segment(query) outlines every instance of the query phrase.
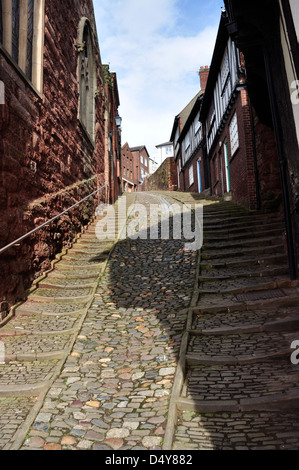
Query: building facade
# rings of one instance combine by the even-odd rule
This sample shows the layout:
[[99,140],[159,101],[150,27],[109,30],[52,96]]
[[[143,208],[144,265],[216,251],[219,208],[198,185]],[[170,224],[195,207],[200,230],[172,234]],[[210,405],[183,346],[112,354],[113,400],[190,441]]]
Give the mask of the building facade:
[[250,110],[250,106],[246,84],[244,63],[238,49],[228,33],[226,27],[226,17],[223,13],[220,23],[208,79],[200,113],[200,119],[205,128],[207,156],[210,164],[210,186],[212,194],[219,196],[229,195],[232,199],[253,209],[257,207],[255,160],[255,156],[253,148],[253,133]]
[[298,44],[299,32],[299,6],[297,0],[279,0],[259,2],[255,0],[244,5],[235,0],[226,0],[227,22],[227,29],[230,36],[244,55],[246,67],[246,81],[254,115],[259,186],[261,205],[266,202],[269,195],[281,201],[286,230],[285,234],[288,253],[291,278],[295,279],[298,273],[299,219],[299,113],[298,109],[299,103],[299,48]]
[[[0,247],[4,247],[98,189],[107,182],[106,169],[109,130],[104,119],[110,116],[108,107],[109,99],[104,81],[92,1],[88,0],[74,0],[66,2],[55,0],[3,0],[1,4],[0,27],[0,79],[2,94],[0,109],[0,156],[0,198],[1,204]],[[100,197],[100,192],[97,197],[90,198],[81,206],[73,210],[13,248],[0,254],[0,309],[5,310],[10,305],[23,297],[24,292],[39,274],[49,268],[51,260],[89,220]]]
[[122,188],[123,192],[134,192],[137,184],[136,174],[134,170],[135,166],[135,160],[133,155],[127,142],[122,148]]
[[158,155],[156,156],[156,160],[158,167],[168,158],[170,158],[174,156],[173,142],[166,142],[156,146],[156,147],[158,151]]
[[147,147],[143,145],[141,146],[135,147],[131,147],[131,150],[135,164],[135,179],[136,185],[135,190],[137,191],[141,189],[142,184],[144,180],[149,174],[149,161],[150,157],[146,148]]

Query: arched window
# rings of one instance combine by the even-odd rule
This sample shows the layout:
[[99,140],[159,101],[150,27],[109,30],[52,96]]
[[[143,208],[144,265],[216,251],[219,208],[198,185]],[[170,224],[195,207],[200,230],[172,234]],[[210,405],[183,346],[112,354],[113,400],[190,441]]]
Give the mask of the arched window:
[[43,50],[44,38],[44,6],[45,0],[1,0],[0,19],[0,41],[5,50],[38,91],[42,91]]
[[79,32],[79,38],[78,49],[79,53],[78,68],[79,90],[79,119],[89,136],[92,142],[94,142],[95,134],[95,98],[96,84],[95,61],[94,45],[93,42],[90,24],[87,18],[83,18],[80,23]]

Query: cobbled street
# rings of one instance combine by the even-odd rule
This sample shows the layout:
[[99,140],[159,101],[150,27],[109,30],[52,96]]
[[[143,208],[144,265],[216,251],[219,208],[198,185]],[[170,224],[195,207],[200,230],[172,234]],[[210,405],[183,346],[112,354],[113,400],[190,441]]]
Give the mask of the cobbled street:
[[[299,381],[298,368],[289,362],[290,343],[297,335],[289,329],[298,328],[296,308],[298,301],[298,284],[288,281],[280,258],[281,271],[273,273],[273,261],[264,277],[250,268],[247,258],[229,260],[246,269],[235,266],[235,277],[228,276],[229,264],[224,264],[225,276],[219,272],[221,254],[211,255],[206,241],[201,251],[185,250],[186,239],[160,239],[161,226],[156,226],[158,239],[150,239],[150,219],[141,228],[142,239],[123,236],[127,216],[120,216],[116,205],[115,212],[119,225],[115,241],[99,241],[95,235],[100,218],[96,218],[68,252],[58,259],[53,271],[39,281],[26,302],[18,307],[15,315],[0,331],[0,336],[6,350],[5,363],[0,366],[0,445],[3,449],[88,450],[186,450],[230,448],[298,448],[299,431],[296,406],[292,414],[287,408],[288,402],[294,407]],[[240,210],[234,205],[221,207],[212,200],[195,200],[189,194],[174,195],[156,192],[126,195],[126,208],[137,202],[150,214],[150,205],[158,203],[168,207],[175,203],[181,205],[199,202],[204,205],[205,226],[231,210],[233,219]],[[285,299],[255,300],[254,307],[241,302],[240,292],[249,292],[258,281],[264,293],[276,287],[284,290]],[[225,288],[217,283],[218,276],[229,281]],[[127,225],[136,219],[136,213],[128,213]],[[268,333],[263,332],[263,325],[268,324]],[[169,225],[173,229],[174,221],[170,216]]]

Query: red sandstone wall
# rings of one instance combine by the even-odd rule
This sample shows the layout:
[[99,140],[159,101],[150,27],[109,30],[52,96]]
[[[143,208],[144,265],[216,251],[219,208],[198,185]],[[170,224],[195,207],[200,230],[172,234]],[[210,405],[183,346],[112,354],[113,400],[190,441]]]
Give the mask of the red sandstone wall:
[[[77,52],[76,45],[80,19],[84,16],[88,17],[94,28],[91,2],[87,0],[46,0],[44,60],[44,86],[43,95],[39,96],[4,55],[0,54],[0,79],[5,83],[6,93],[6,104],[0,107],[0,157],[0,201],[1,207],[0,230],[0,248],[7,244],[58,213],[93,191],[101,181],[97,179],[90,179],[96,174],[104,174],[104,105],[99,54],[97,50],[97,85],[100,92],[96,99],[96,126],[95,149],[91,144],[78,120],[78,101]],[[11,304],[21,298],[25,289],[29,287],[34,277],[50,266],[50,260],[75,233],[79,232],[81,227],[93,213],[94,206],[92,200],[84,207],[74,211],[47,230],[42,231],[0,257],[0,302],[6,300]]]
[[146,178],[142,186],[142,191],[160,190],[164,190],[177,191],[177,174],[176,165],[174,157],[168,157],[162,164],[154,174]]

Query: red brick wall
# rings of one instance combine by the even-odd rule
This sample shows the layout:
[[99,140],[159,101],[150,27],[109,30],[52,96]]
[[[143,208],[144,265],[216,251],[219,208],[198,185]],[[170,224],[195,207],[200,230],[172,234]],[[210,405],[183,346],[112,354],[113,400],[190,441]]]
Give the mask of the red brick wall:
[[257,159],[262,207],[271,209],[279,206],[282,200],[281,195],[280,173],[276,143],[274,132],[270,127],[260,122],[253,109],[256,141]]
[[[214,195],[221,196],[226,192],[227,188],[225,168],[224,146],[227,141],[229,158],[229,166],[231,189],[232,199],[251,208],[256,208],[256,193],[254,167],[253,144],[248,98],[246,90],[241,90],[230,112],[229,118],[226,122],[221,134],[217,140],[217,144],[211,162],[211,168],[212,190]],[[233,156],[231,150],[230,127],[231,121],[235,113],[237,113],[239,142],[239,146]]]
[[[91,180],[92,175],[104,173],[104,105],[103,94],[99,93],[96,99],[96,122],[95,149],[91,144],[78,120],[78,85],[77,66],[78,59],[76,46],[80,19],[84,16],[88,17],[94,30],[93,15],[90,1],[86,0],[63,1],[57,0],[47,0],[45,15],[44,76],[43,96],[36,94],[28,83],[17,71],[6,56],[0,53],[0,79],[5,83],[6,95],[6,104],[1,107],[0,138],[0,198],[1,208],[0,231],[0,247],[2,247],[58,213],[94,190],[101,181]],[[39,232],[25,242],[0,257],[0,299],[7,299],[10,304],[22,297],[24,290],[29,287],[33,278],[50,266],[50,260],[69,238],[73,234],[80,230],[81,224],[86,222],[93,212],[93,205],[91,200],[89,207],[74,211],[49,229]],[[100,59],[96,51],[97,84],[99,91],[103,90],[101,78]],[[66,224],[69,219],[71,225]]]

